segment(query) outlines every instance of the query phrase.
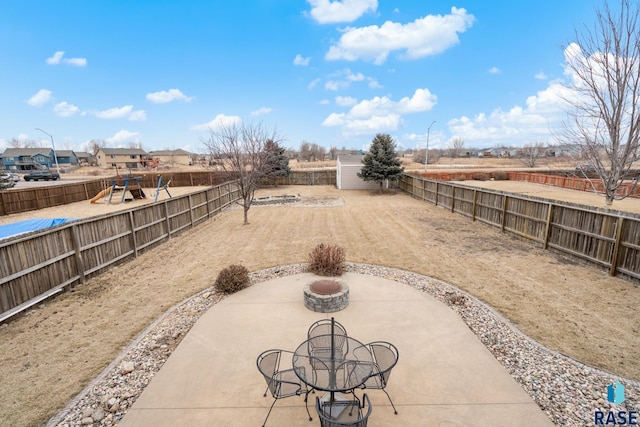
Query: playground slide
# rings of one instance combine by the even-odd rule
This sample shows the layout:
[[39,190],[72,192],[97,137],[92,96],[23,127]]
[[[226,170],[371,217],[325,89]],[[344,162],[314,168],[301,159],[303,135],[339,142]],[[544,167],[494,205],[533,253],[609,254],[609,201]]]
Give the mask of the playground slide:
[[112,188],[110,187],[108,187],[100,192],[95,196],[91,199],[90,198],[90,203],[94,203],[101,198],[110,193]]

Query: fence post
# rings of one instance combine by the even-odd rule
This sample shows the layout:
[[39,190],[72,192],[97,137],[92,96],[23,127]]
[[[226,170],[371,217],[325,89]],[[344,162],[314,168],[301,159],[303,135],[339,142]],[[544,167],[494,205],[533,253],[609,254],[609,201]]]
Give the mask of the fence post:
[[508,204],[508,197],[505,193],[504,197],[502,211],[501,231],[504,232],[505,230],[507,212]]
[[435,206],[438,206],[438,202],[439,188],[439,181],[436,181],[435,184],[436,184],[435,193]]
[[167,235],[169,241],[171,238],[171,231],[169,214],[168,205],[166,200],[163,204],[164,204],[164,210],[165,212]]
[[472,211],[472,221],[475,221],[476,219],[477,200],[477,197],[478,193],[477,189],[474,189],[474,193]]
[[138,254],[137,245],[137,240],[136,236],[135,223],[133,215],[133,211],[129,211],[129,215],[128,216],[131,233],[131,243],[133,247],[134,254],[134,258],[137,258]]
[[552,217],[553,207],[554,207],[553,203],[549,203],[548,206],[548,210],[545,228],[545,233],[543,241],[543,247],[545,250],[548,249],[548,242],[550,234],[550,229]]
[[190,223],[192,229],[194,226],[194,216],[192,198],[192,194],[188,195],[188,199],[190,218]]
[[454,213],[455,213],[455,194],[456,186],[452,186],[452,190],[451,207],[451,212]]
[[620,245],[624,221],[624,217],[618,217],[617,227],[616,232],[616,237],[612,254],[610,272],[609,272],[611,276],[615,276],[617,267],[618,260],[618,256]]
[[[85,269],[81,251],[81,247],[79,241],[77,231],[77,226],[73,225],[70,230],[71,232],[71,238],[74,249],[74,257],[76,262],[76,266],[80,280],[80,283],[83,284],[85,283]],[[75,288],[75,286],[71,286],[71,290]]]

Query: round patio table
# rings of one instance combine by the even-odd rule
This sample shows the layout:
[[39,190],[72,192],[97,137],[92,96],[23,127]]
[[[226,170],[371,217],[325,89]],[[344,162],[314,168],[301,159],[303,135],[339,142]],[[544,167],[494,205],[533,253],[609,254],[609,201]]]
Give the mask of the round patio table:
[[302,381],[313,389],[331,392],[348,392],[362,385],[371,375],[373,371],[373,358],[368,348],[359,341],[351,337],[340,335],[327,334],[310,338],[300,344],[293,354],[293,367],[296,374]]

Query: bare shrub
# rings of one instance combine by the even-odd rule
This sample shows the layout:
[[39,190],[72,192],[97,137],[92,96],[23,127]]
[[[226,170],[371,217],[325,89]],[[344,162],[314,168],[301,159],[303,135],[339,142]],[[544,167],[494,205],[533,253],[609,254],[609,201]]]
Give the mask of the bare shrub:
[[250,282],[249,273],[247,268],[241,265],[231,265],[220,271],[215,283],[216,290],[225,294],[232,294],[248,286]]
[[343,274],[346,268],[345,263],[345,249],[336,245],[328,245],[321,243],[315,247],[309,255],[309,271],[322,276],[339,276]]
[[489,176],[485,173],[475,173],[472,178],[475,180],[484,181],[485,181],[489,180]]

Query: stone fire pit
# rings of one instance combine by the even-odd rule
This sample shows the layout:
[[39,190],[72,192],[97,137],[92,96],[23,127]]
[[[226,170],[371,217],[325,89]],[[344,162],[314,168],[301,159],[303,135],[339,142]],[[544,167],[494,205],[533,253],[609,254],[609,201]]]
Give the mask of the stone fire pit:
[[349,303],[349,287],[344,281],[333,279],[320,279],[306,284],[304,288],[304,303],[305,307],[315,312],[328,313],[339,311],[347,307]]

